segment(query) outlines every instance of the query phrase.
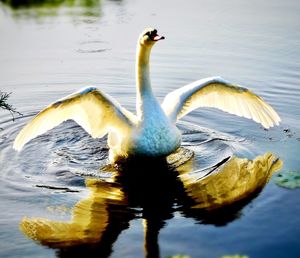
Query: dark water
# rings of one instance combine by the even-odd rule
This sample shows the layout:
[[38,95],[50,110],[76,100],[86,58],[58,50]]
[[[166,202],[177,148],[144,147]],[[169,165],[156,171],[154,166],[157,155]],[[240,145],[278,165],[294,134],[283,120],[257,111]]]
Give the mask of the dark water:
[[[252,257],[300,257],[299,190],[287,190],[267,181],[276,170],[287,171],[299,170],[300,116],[300,60],[300,4],[297,0],[279,1],[172,1],[54,1],[0,1],[0,90],[13,93],[10,99],[11,104],[25,115],[13,121],[9,113],[0,110],[0,160],[1,166],[0,189],[1,198],[0,235],[0,257],[144,257],[166,257],[176,254],[184,254],[194,257],[220,257],[227,254],[243,254]],[[137,35],[148,26],[156,27],[167,39],[154,47],[152,57],[152,83],[156,95],[161,101],[168,92],[200,78],[217,75],[249,88],[261,96],[277,110],[283,121],[279,127],[266,131],[256,123],[217,111],[205,109],[192,112],[179,125],[184,134],[184,149],[169,159],[169,164],[162,163],[151,166],[135,164],[121,176],[111,169],[99,170],[105,163],[107,152],[105,140],[93,140],[74,123],[68,122],[32,141],[19,154],[12,149],[12,143],[17,133],[32,116],[51,102],[87,85],[94,85],[117,98],[129,110],[135,109],[134,62]],[[177,165],[191,157],[186,149],[193,151],[195,156],[182,166]],[[246,159],[256,159],[253,163]]]

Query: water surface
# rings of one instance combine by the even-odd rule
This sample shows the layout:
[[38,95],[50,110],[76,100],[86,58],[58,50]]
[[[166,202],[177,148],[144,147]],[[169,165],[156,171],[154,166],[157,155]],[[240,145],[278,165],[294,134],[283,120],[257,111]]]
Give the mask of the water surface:
[[[300,4],[296,0],[280,1],[191,1],[187,2],[177,1],[61,1],[51,4],[47,1],[11,1],[10,5],[4,1],[0,2],[0,90],[13,93],[9,102],[25,115],[12,121],[10,114],[0,110],[0,161],[2,165],[0,181],[1,206],[0,257],[81,257],[88,252],[90,257],[164,257],[181,253],[194,257],[219,257],[226,254],[244,254],[250,257],[299,257],[299,190],[292,191],[280,188],[272,180],[265,186],[268,179],[278,167],[274,166],[275,157],[279,157],[282,171],[299,170],[300,112],[300,63],[298,57],[300,53]],[[29,143],[20,154],[11,149],[13,141],[18,131],[40,110],[51,102],[85,86],[94,85],[115,97],[129,110],[135,111],[134,60],[137,35],[148,26],[156,27],[167,38],[154,47],[151,59],[152,82],[155,94],[160,100],[171,91],[200,78],[216,75],[249,88],[262,97],[276,109],[283,120],[280,126],[267,131],[254,122],[209,109],[197,110],[186,116],[180,126],[184,134],[184,147],[195,152],[194,157],[182,167],[174,169],[164,164],[148,168],[137,166],[131,169],[133,177],[119,177],[112,171],[98,171],[105,162],[107,151],[105,140],[93,140],[74,122],[67,122]],[[223,194],[235,182],[245,182],[250,185],[251,177],[244,176],[250,171],[256,171],[255,181],[260,187],[246,199],[232,206],[230,200],[237,200],[237,196]],[[212,208],[217,208],[217,203],[226,204],[225,209],[206,213]],[[215,169],[216,164],[218,169],[205,180],[199,178]],[[72,230],[80,228],[76,240]],[[247,160],[256,158],[256,162],[250,164]],[[265,177],[257,177],[260,170]],[[254,164],[264,164],[258,168]]]

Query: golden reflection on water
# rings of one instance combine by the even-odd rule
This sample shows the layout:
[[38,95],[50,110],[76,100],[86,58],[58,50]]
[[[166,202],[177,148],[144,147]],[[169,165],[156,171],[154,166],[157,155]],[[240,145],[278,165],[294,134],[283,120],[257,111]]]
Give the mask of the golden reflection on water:
[[186,189],[187,195],[193,199],[195,203],[192,208],[213,209],[222,207],[243,199],[253,193],[262,189],[269,180],[275,171],[279,170],[282,166],[282,162],[275,157],[272,153],[266,153],[262,156],[258,156],[253,160],[239,158],[234,156],[213,172],[200,180],[195,179],[195,175],[191,175],[187,173],[183,173],[180,177]]
[[[89,256],[109,257],[112,251],[112,246],[121,232],[129,227],[129,222],[135,218],[143,218],[145,257],[159,257],[159,251],[158,236],[160,231],[164,226],[166,220],[172,218],[174,211],[179,211],[187,217],[191,217],[203,223],[211,223],[216,225],[225,224],[237,218],[236,214],[240,211],[245,204],[238,206],[234,209],[228,209],[231,216],[227,218],[215,212],[233,206],[243,200],[247,200],[246,205],[264,187],[274,172],[281,168],[282,162],[271,153],[267,153],[252,160],[242,159],[234,156],[223,163],[211,168],[213,172],[202,178],[197,178],[197,173],[191,172],[192,162],[187,162],[175,170],[166,163],[162,163],[145,167],[136,166],[115,177],[113,182],[109,183],[98,179],[86,179],[85,183],[90,192],[88,197],[78,202],[72,209],[72,219],[67,222],[50,220],[42,218],[24,218],[20,224],[21,231],[30,238],[44,245],[58,249],[57,257],[80,257],[89,254]],[[174,208],[175,202],[179,208]]]
[[90,189],[90,195],[85,199],[79,201],[72,209],[72,216],[69,222],[52,221],[47,219],[39,218],[34,219],[24,218],[20,225],[21,230],[28,236],[34,240],[39,241],[41,244],[56,248],[59,248],[78,245],[87,243],[91,244],[100,242],[105,230],[107,229],[109,222],[109,212],[107,208],[107,203],[114,203],[118,205],[126,205],[126,199],[121,189],[96,179],[85,179],[86,186]]

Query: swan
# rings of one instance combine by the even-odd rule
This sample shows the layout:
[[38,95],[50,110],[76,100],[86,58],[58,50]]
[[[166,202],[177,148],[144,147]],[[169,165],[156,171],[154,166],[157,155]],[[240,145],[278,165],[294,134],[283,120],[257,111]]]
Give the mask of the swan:
[[88,133],[94,138],[99,138],[108,134],[107,142],[109,147],[109,162],[113,164],[121,158],[126,158],[130,156],[157,157],[166,156],[175,151],[181,144],[181,134],[176,125],[177,121],[196,108],[205,107],[216,108],[235,115],[251,119],[260,124],[267,129],[279,124],[281,119],[274,109],[261,98],[245,88],[233,84],[219,77],[212,77],[199,80],[182,87],[168,94],[160,105],[152,91],[150,79],[150,54],[153,46],[165,37],[158,35],[156,29],[148,28],[141,33],[138,39],[136,58],[136,115],[127,110],[118,103],[114,98],[94,87],[84,88],[51,104],[35,116],[19,133],[14,142],[13,148],[19,152],[27,142],[53,128],[66,120],[74,120]]

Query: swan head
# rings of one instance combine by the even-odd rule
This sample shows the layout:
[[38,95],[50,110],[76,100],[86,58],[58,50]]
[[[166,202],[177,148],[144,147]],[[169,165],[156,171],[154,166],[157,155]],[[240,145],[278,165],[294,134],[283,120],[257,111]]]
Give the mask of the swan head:
[[152,47],[156,42],[160,40],[165,39],[165,37],[157,34],[157,30],[152,28],[147,28],[141,33],[139,39],[139,43],[141,46]]

